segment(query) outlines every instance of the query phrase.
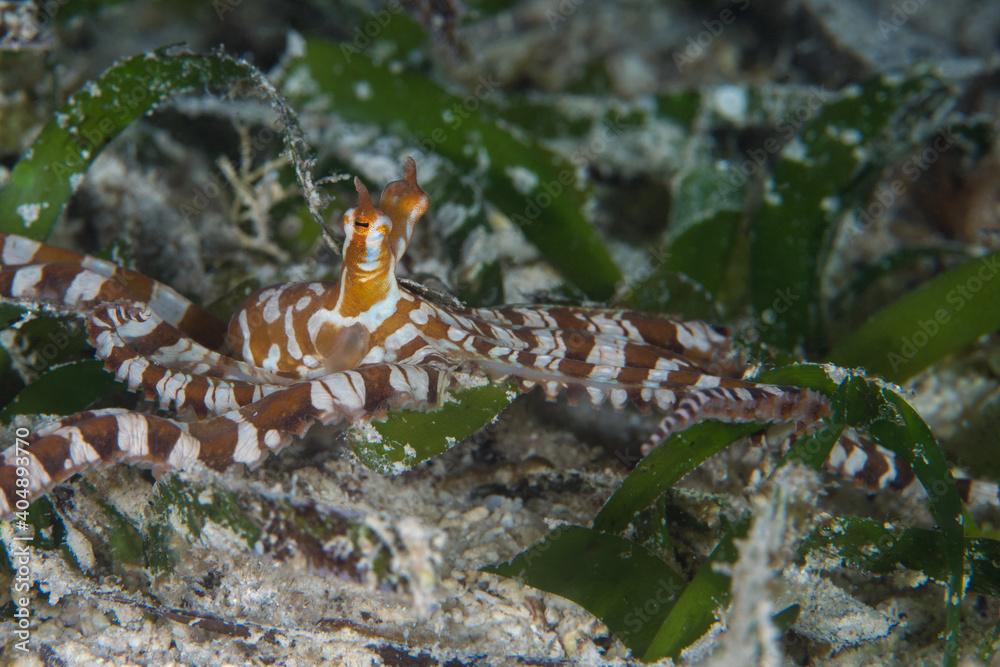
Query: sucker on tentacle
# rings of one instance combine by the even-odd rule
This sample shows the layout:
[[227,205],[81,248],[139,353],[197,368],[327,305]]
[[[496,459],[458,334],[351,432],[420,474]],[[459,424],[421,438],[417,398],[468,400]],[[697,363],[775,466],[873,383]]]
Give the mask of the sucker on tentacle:
[[[376,202],[357,178],[358,204],[343,215],[345,240],[339,281],[285,284],[257,291],[231,318],[228,328],[170,288],[114,264],[7,234],[0,235],[0,300],[74,313],[84,318],[89,342],[116,377],[166,410],[195,413],[191,423],[116,409],[72,414],[40,429],[24,453],[8,449],[0,466],[0,519],[17,505],[17,464],[30,471],[30,499],[88,467],[121,462],[151,466],[160,471],[206,465],[220,471],[235,463],[255,465],[316,422],[359,422],[404,405],[424,409],[437,406],[462,373],[513,380],[525,391],[539,385],[551,400],[564,393],[619,409],[629,404],[664,415],[644,447],[645,453],[668,436],[704,419],[738,422],[814,422],[830,411],[826,398],[811,390],[751,382],[725,328],[621,309],[529,305],[476,308],[432,302],[396,279],[396,268],[430,202],[417,183],[415,162],[406,160],[403,179],[388,184]],[[907,488],[916,480],[903,460],[857,436],[834,445],[827,466],[869,487]],[[959,481],[964,497],[997,497],[996,486]]]

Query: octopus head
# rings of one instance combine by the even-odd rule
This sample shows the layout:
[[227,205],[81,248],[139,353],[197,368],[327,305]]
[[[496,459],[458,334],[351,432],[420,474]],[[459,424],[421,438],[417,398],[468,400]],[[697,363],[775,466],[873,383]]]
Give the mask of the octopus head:
[[345,264],[360,274],[368,274],[385,272],[391,268],[394,262],[390,247],[390,238],[393,226],[391,219],[374,205],[367,189],[357,177],[354,182],[358,193],[358,204],[344,213],[343,220],[345,233],[344,256]]

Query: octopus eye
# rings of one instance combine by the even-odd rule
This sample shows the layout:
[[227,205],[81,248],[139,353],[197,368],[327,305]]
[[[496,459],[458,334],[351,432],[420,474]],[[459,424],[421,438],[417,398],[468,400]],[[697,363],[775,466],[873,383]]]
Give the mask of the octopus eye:
[[369,223],[358,220],[353,223],[357,227],[367,228],[371,225]]

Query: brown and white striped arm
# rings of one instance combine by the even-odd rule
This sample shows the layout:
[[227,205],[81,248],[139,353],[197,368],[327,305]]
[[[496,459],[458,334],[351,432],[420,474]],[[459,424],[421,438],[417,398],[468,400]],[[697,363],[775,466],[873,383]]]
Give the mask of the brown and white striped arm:
[[[703,414],[721,418],[744,416],[759,404],[761,413],[776,419],[811,414],[815,406],[807,408],[805,403],[823,403],[822,399],[793,389],[754,383],[739,378],[715,375],[688,358],[654,344],[626,340],[622,337],[577,329],[528,329],[517,325],[508,329],[448,312],[441,307],[421,304],[425,322],[422,329],[428,341],[447,339],[447,346],[441,341],[442,351],[455,358],[464,358],[493,377],[515,377],[525,390],[539,384],[551,399],[564,391],[581,388],[595,406],[606,402],[620,409],[628,403],[675,414],[671,430],[677,430]],[[431,326],[436,318],[446,330],[445,335]],[[690,397],[686,403],[678,405],[683,397]],[[801,402],[801,410],[792,409]]]
[[447,372],[392,364],[374,364],[350,371],[340,372],[285,388],[246,407],[212,418],[189,423],[117,409],[80,413],[53,423],[28,440],[28,447],[8,447],[0,461],[0,518],[4,518],[75,474],[94,467],[123,463],[152,467],[157,473],[189,469],[202,465],[221,471],[236,463],[255,466],[302,434],[314,423],[359,422],[396,408],[426,408],[440,404],[453,377]]
[[[641,408],[653,408],[666,414],[641,449],[645,455],[669,436],[705,419],[733,422],[811,422],[829,413],[828,401],[822,395],[809,390],[750,382],[741,378],[743,368],[733,353],[726,330],[700,322],[681,322],[634,311],[559,307],[507,307],[469,311],[470,318],[498,326],[499,334],[477,327],[478,331],[493,338],[470,336],[460,342],[481,356],[476,365],[495,374],[516,376],[525,390],[539,383],[551,399],[572,385],[584,387],[592,404],[608,403],[620,409],[627,401]],[[497,338],[508,343],[512,335],[522,344],[510,348],[496,343]]]
[[[871,491],[882,491],[907,492],[920,489],[921,485],[910,465],[893,451],[875,443],[869,437],[852,429],[847,429],[831,450],[824,467],[839,478],[852,480],[856,485]],[[1000,483],[973,479],[955,467],[951,471],[960,499],[970,509],[996,508],[1000,503]],[[795,438],[791,438],[783,444],[785,449],[790,446]]]
[[[87,317],[88,336],[99,357],[114,374],[133,390],[142,390],[150,397],[157,397],[162,408],[193,409],[197,415],[216,414],[245,405],[291,382],[210,350],[185,334],[179,326],[204,332],[206,327],[190,326],[201,316],[199,310],[174,291],[138,274],[121,270],[111,263],[45,245],[14,235],[2,235],[3,258],[11,263],[0,268],[0,298],[14,302],[46,307]],[[137,300],[148,295],[181,326],[164,322],[148,303]],[[26,260],[47,260],[40,263],[21,263]],[[129,279],[130,285],[123,284],[122,278]]]
[[169,359],[160,364],[155,355],[148,355],[122,338],[121,332],[128,328],[121,323],[130,321],[122,312],[128,310],[122,306],[108,306],[96,309],[87,322],[88,338],[96,350],[96,356],[105,362],[105,367],[132,391],[141,391],[148,400],[156,400],[161,409],[182,412],[189,409],[200,418],[210,414],[221,414],[250,404],[265,396],[285,388],[290,383],[274,384],[266,382],[235,379],[207,368],[206,372],[186,372],[183,364],[171,364]]
[[664,314],[645,313],[626,309],[584,308],[564,306],[516,305],[473,309],[467,311],[473,317],[509,328],[523,327],[529,330],[557,329],[568,332],[573,331],[587,332],[625,341],[653,346],[687,358],[718,374],[738,377],[743,369],[733,349],[728,329],[698,321],[683,321]]
[[41,308],[84,316],[93,308],[102,304],[113,304],[124,303],[139,304],[124,285],[112,278],[106,278],[90,270],[82,269],[77,264],[57,263],[46,263],[12,267],[0,266],[0,300],[33,308]]
[[[46,263],[0,268],[0,296],[20,303],[43,304],[52,308],[86,316],[89,342],[95,347],[96,354],[115,375],[133,390],[153,391],[160,400],[161,407],[192,408],[199,415],[224,411],[249,403],[267,393],[271,384],[287,385],[290,381],[277,379],[263,371],[213,352],[181,334],[179,329],[162,321],[144,304],[131,301],[132,294],[114,278],[107,278],[73,264]],[[212,375],[218,376],[217,382],[206,377]]]
[[[6,289],[0,289],[0,296],[24,303],[47,304],[63,308],[73,308],[73,303],[94,303],[124,300],[146,304],[165,321],[174,325],[187,336],[212,349],[217,349],[224,340],[225,324],[171,288],[137,272],[122,268],[109,261],[51,246],[15,234],[0,233],[0,265],[5,273],[10,269],[11,283],[17,278],[16,288],[23,296],[13,294]],[[18,279],[18,268],[26,269]],[[117,285],[111,288],[106,282],[112,282]],[[54,267],[46,270],[46,264]]]
[[121,304],[95,308],[88,319],[88,336],[99,358],[104,358],[113,346],[121,344],[151,361],[173,369],[194,374],[204,374],[226,379],[257,383],[267,383],[287,386],[302,378],[283,376],[208,349],[186,336],[173,325],[165,322],[147,308]]
[[793,422],[812,423],[829,414],[830,409],[828,400],[820,393],[807,389],[764,384],[747,383],[738,387],[720,387],[693,391],[684,396],[661,420],[658,426],[641,447],[641,454],[646,455],[672,435],[702,421],[711,420],[733,423],[750,423],[757,422],[772,423]]

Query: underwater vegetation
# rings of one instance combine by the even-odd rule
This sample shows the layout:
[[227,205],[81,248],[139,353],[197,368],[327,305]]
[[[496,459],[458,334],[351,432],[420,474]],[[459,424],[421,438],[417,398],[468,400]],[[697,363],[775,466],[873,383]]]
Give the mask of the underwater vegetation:
[[[829,398],[831,414],[758,473],[752,497],[709,490],[692,499],[676,484],[708,461],[743,446],[767,425],[703,422],[673,436],[644,458],[611,443],[612,484],[587,521],[557,521],[541,539],[479,565],[480,571],[571,600],[601,621],[634,661],[650,662],[745,643],[746,654],[764,663],[783,634],[823,640],[796,627],[807,603],[790,594],[766,600],[773,571],[793,566],[811,582],[842,569],[854,583],[906,574],[939,591],[934,652],[946,665],[971,656],[989,664],[1000,645],[1000,622],[971,644],[964,629],[976,598],[1000,596],[1000,534],[962,504],[951,469],[958,462],[972,478],[999,479],[1000,403],[995,397],[949,410],[962,418],[945,443],[913,397],[915,384],[985,366],[1000,375],[996,333],[1000,328],[1000,235],[996,219],[945,238],[896,239],[891,224],[945,168],[962,172],[966,190],[951,206],[971,210],[969,189],[997,189],[997,119],[970,107],[968,96],[995,71],[956,72],[925,61],[832,87],[774,83],[679,85],[628,98],[614,94],[601,72],[586,72],[569,92],[518,91],[499,78],[442,76],[427,55],[448,30],[392,3],[379,10],[338,9],[361,30],[341,37],[293,32],[268,70],[228,53],[159,44],[106,66],[55,99],[26,146],[4,139],[3,151],[18,154],[0,180],[0,231],[77,249],[151,272],[224,320],[252,290],[274,283],[336,276],[339,260],[324,243],[340,214],[355,202],[349,174],[379,183],[390,180],[402,156],[415,155],[434,207],[406,266],[409,278],[477,307],[529,300],[561,304],[610,304],[726,325],[734,331],[756,381],[813,389]],[[235,486],[211,476],[170,475],[155,482],[134,471],[83,477],[33,504],[28,512],[34,546],[95,582],[107,576],[134,590],[184,568],[191,544],[222,528],[247,558],[303,558],[306,566],[382,592],[425,595],[418,571],[403,568],[399,554],[413,549],[403,532],[320,502],[302,503],[264,489],[283,469],[255,485]],[[110,405],[152,411],[93,359],[80,326],[64,316],[0,304],[0,416],[12,434],[54,416]],[[417,476],[494,429],[518,398],[506,383],[462,389],[437,411],[398,410],[345,435],[356,459],[378,475]],[[917,501],[927,517],[883,516],[851,504],[825,503],[807,469],[820,470],[845,428],[862,433],[910,465],[925,494]],[[13,524],[0,533],[8,558],[0,566],[4,589],[17,577]],[[18,603],[0,596],[2,618],[14,628]],[[470,3],[486,17],[506,11],[505,3]],[[219,625],[223,634],[247,637],[244,626]],[[109,209],[130,218],[129,226],[108,221]],[[223,14],[242,11],[238,3],[214,7]],[[0,69],[16,66],[14,55],[4,53]]]

